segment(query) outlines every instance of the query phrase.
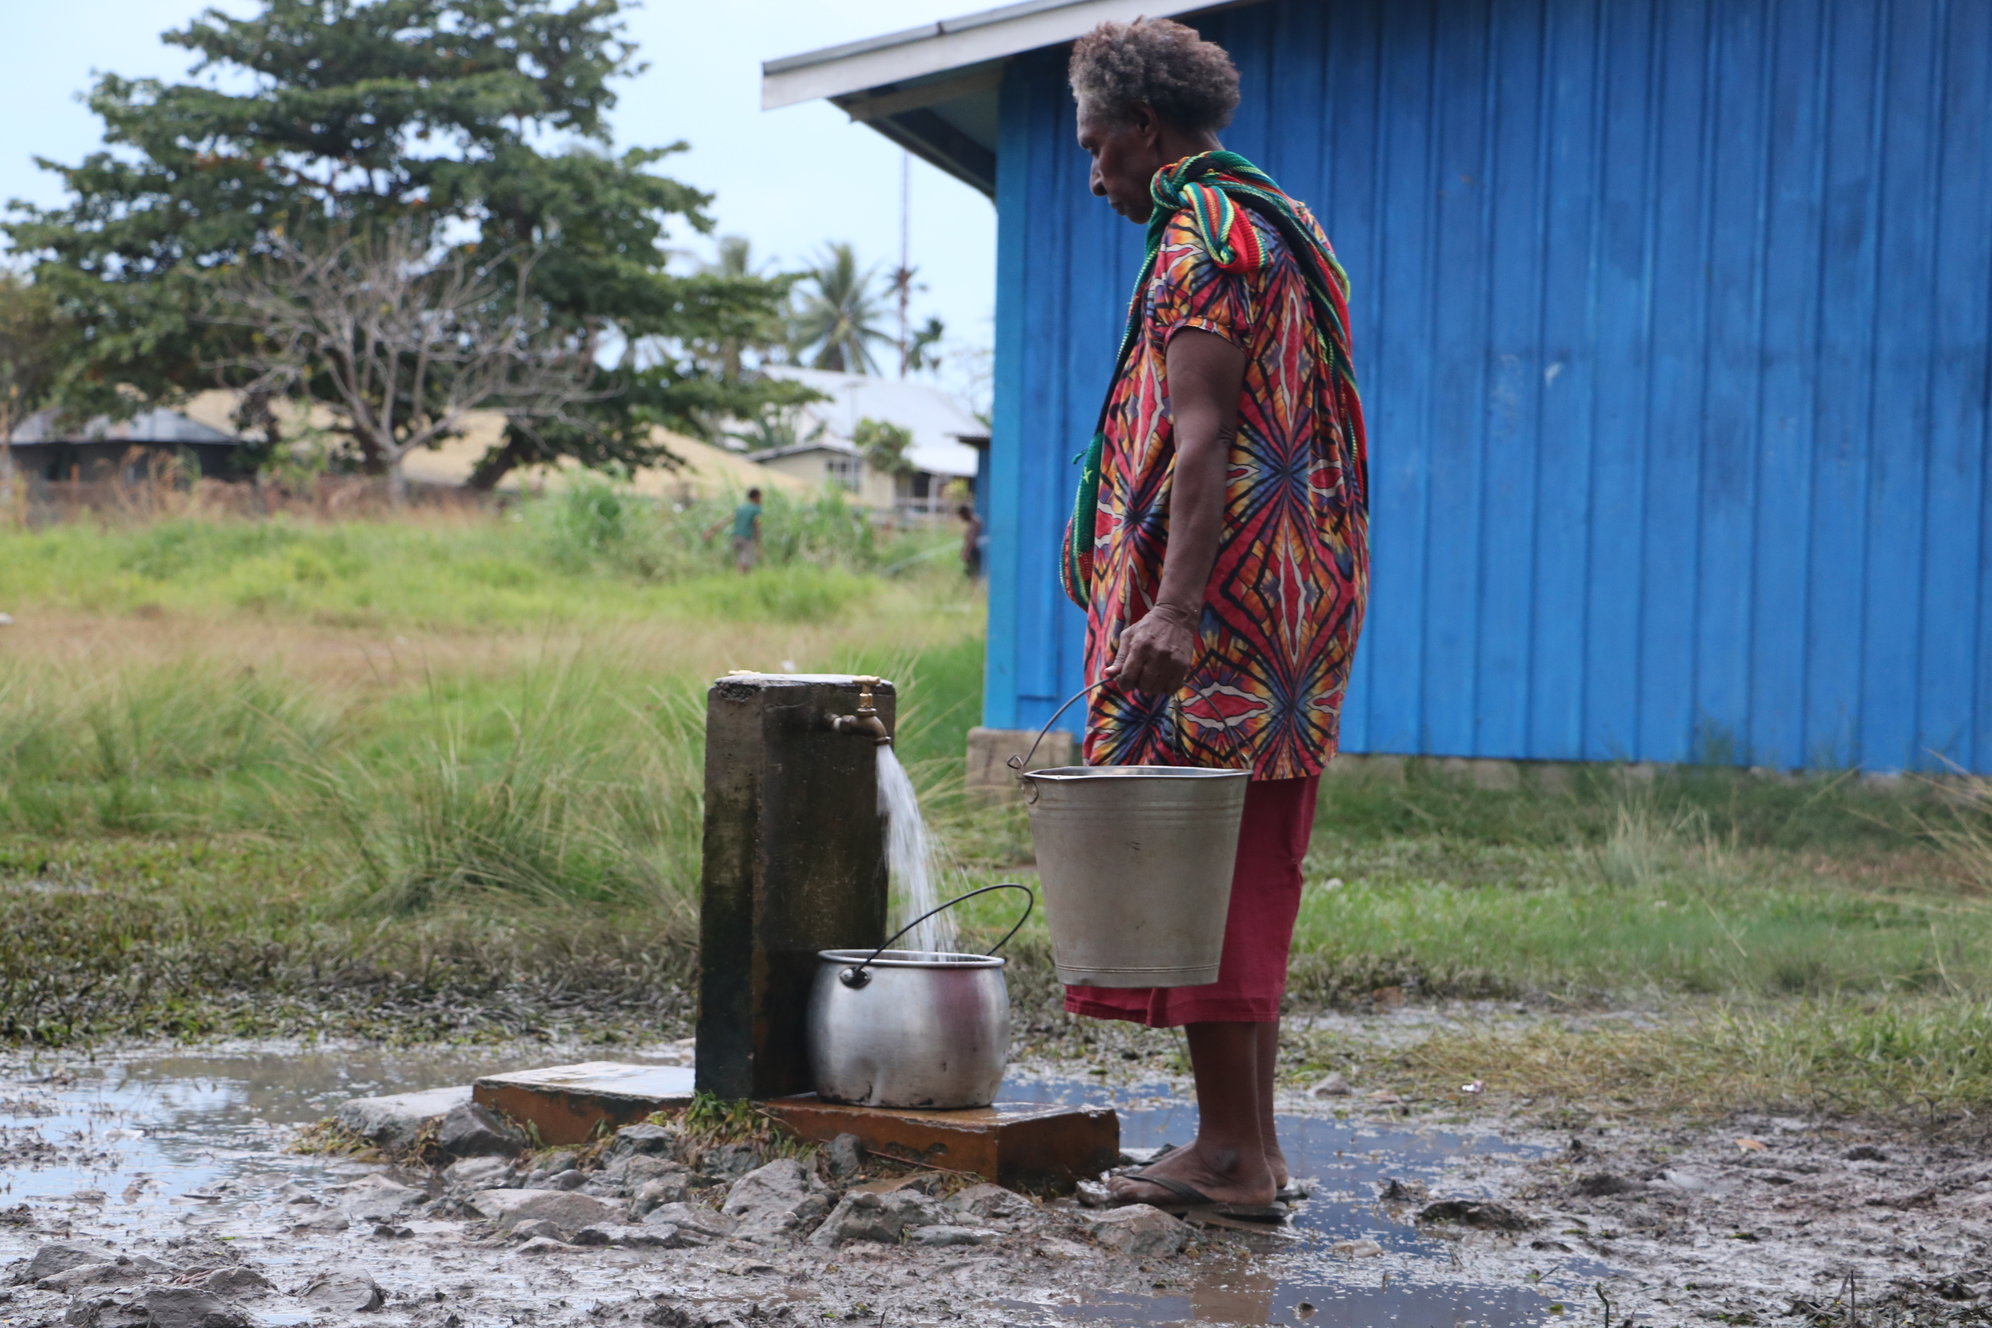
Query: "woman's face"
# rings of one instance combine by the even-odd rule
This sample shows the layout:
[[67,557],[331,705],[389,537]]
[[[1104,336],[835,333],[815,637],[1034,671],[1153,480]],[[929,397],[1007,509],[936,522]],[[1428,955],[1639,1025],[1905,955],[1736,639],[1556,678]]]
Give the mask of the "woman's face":
[[1161,150],[1161,126],[1150,108],[1137,107],[1126,122],[1116,124],[1103,120],[1082,102],[1078,112],[1078,143],[1091,157],[1090,188],[1095,195],[1105,198],[1118,214],[1136,223],[1147,223],[1153,206],[1149,188],[1155,172],[1167,163]]

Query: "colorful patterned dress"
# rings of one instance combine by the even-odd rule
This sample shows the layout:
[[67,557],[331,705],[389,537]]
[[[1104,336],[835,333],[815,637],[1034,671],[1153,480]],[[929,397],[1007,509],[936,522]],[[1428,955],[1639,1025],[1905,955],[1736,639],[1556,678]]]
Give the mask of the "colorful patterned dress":
[[[1167,541],[1175,452],[1168,398],[1166,347],[1173,332],[1192,327],[1220,336],[1245,350],[1248,363],[1227,474],[1222,535],[1200,623],[1202,652],[1183,690],[1173,698],[1103,686],[1090,699],[1084,755],[1093,764],[1170,764],[1250,769],[1257,781],[1316,775],[1336,752],[1343,700],[1369,588],[1365,461],[1360,425],[1351,429],[1313,327],[1309,292],[1296,259],[1267,218],[1245,210],[1265,257],[1248,271],[1226,270],[1213,261],[1189,210],[1167,224],[1144,296],[1142,328],[1106,406],[1084,656],[1087,681],[1100,678],[1121,632],[1145,615],[1158,593]],[[1294,210],[1327,251],[1317,222],[1295,203]]]

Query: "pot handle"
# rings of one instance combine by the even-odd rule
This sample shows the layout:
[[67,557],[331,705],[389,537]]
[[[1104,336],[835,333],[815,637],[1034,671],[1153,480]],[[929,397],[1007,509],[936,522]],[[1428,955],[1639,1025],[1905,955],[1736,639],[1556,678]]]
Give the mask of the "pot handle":
[[1030,917],[1035,905],[1035,894],[1027,887],[1017,883],[1000,883],[979,888],[948,901],[913,920],[889,937],[862,963],[841,970],[838,976],[843,985],[854,989],[864,987],[871,979],[866,969],[891,945],[922,922],[954,906],[977,896],[999,890],[1013,889],[1025,892],[1027,899],[1026,909],[1017,922],[988,953],[991,958],[1008,943]]

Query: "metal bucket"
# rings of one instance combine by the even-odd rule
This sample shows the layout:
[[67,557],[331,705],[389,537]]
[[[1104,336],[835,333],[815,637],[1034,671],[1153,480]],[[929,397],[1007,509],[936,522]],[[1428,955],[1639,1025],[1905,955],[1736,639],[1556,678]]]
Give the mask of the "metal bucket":
[[1101,987],[1171,987],[1205,985],[1218,978],[1236,851],[1249,772],[1160,766],[1100,766],[1022,771],[1057,975],[1063,983]]
[[[1010,1007],[1002,958],[985,955],[892,950],[882,946],[876,950],[821,950],[810,998],[805,1037],[817,1095],[829,1101],[899,1108],[964,1108],[988,1106],[994,1101],[1007,1065],[1010,1042]],[[973,896],[997,889],[1029,889],[1008,883],[970,892],[911,922],[886,945],[929,916]],[[1028,905],[1023,917],[994,949],[1002,948],[1030,914]]]

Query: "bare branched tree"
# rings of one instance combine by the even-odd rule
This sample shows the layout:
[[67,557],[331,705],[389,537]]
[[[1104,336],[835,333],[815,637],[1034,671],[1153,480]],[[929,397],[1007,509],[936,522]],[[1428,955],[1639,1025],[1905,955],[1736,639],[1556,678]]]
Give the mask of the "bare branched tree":
[[481,255],[466,247],[437,247],[405,224],[362,235],[336,235],[315,244],[274,236],[262,256],[225,284],[213,318],[252,329],[255,349],[237,363],[257,374],[251,389],[304,395],[331,408],[365,472],[386,477],[394,503],[406,501],[403,463],[409,454],[454,436],[470,412],[483,408],[504,409],[518,427],[555,419],[586,396],[593,376],[596,334],[557,330],[531,292],[532,255]]

